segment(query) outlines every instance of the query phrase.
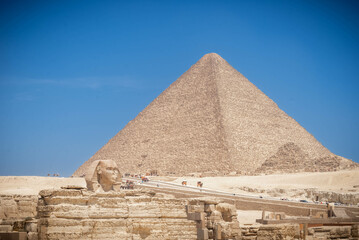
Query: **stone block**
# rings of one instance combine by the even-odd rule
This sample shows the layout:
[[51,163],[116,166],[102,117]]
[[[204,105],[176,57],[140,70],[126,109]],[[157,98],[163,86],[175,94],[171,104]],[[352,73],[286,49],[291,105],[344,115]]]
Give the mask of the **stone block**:
[[216,208],[214,204],[205,204],[204,207],[204,211],[207,212],[212,212],[216,210]]
[[197,239],[200,240],[208,240],[208,229],[197,229]]
[[161,212],[159,211],[158,211],[160,207],[157,203],[150,202],[146,202],[144,203],[139,203],[129,204],[128,207],[128,215],[129,217],[138,218],[156,218],[161,216]]
[[238,221],[234,221],[229,224],[229,225],[232,230],[232,231],[236,231],[236,232],[240,231],[239,222]]
[[55,212],[52,214],[58,218],[62,218],[75,219],[84,219],[89,218],[89,214],[87,212],[81,211],[74,211],[70,212]]
[[8,232],[13,231],[13,226],[11,225],[0,225],[0,232]]
[[210,239],[214,239],[214,237],[213,228],[212,230],[208,230],[208,238]]
[[27,240],[27,233],[25,232],[10,232],[8,233],[0,233],[0,239],[7,240]]
[[180,211],[176,210],[172,211],[169,209],[161,209],[161,217],[164,218],[187,218],[187,215],[185,211]]
[[14,221],[13,228],[14,231],[25,231],[25,221]]
[[204,204],[213,204],[215,205],[219,203],[223,202],[223,200],[217,198],[209,197],[201,197],[199,198],[193,198],[189,200],[189,204],[191,205]]
[[187,207],[187,211],[190,212],[204,212],[204,204],[199,204],[197,205],[188,205]]
[[352,237],[356,237],[359,238],[359,225],[353,225],[351,231]]
[[327,219],[328,217],[328,216],[327,212],[323,211],[319,211],[312,217],[315,218],[323,218]]
[[226,203],[219,203],[216,207],[217,211],[221,212],[222,214],[223,219],[228,222],[232,221],[232,217],[235,216],[236,218],[237,214],[237,211],[234,205]]
[[147,203],[152,201],[152,198],[148,196],[137,196],[133,197],[128,197],[124,198],[130,203],[128,204],[137,203],[143,203],[147,202]]
[[219,221],[223,220],[222,215],[220,212],[215,210],[215,212],[214,210],[208,218],[208,220],[215,221]]
[[198,228],[202,229],[206,228],[206,221],[196,221],[196,228]]
[[39,239],[38,234],[37,232],[29,232],[27,235],[27,240],[38,240]]
[[188,213],[187,218],[188,220],[203,221],[204,221],[205,217],[203,212],[196,212],[192,213]]
[[330,231],[330,237],[333,238],[349,238],[351,234],[351,227],[347,226],[342,226],[344,227],[340,227],[332,228]]
[[97,204],[102,207],[107,208],[127,208],[127,204],[125,199],[123,198],[107,198],[109,199],[103,198],[97,198],[96,204]]
[[218,240],[222,239],[222,233],[221,235],[222,229],[221,225],[215,225],[214,228],[214,239]]
[[211,220],[207,220],[206,222],[206,226],[208,229],[212,229],[213,227],[213,221]]
[[55,197],[46,197],[45,200],[46,204],[50,205],[65,204],[82,205],[87,205],[88,198],[87,198],[80,196],[66,197],[68,196],[57,196]]
[[25,226],[25,230],[28,232],[37,232],[37,220],[32,220],[34,221],[26,221]]

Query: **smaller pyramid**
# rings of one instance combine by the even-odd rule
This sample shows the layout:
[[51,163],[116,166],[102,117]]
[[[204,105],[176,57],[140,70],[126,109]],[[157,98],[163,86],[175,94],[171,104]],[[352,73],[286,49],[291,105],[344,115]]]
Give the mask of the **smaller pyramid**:
[[255,174],[271,172],[316,171],[330,171],[351,168],[359,165],[350,160],[337,156],[327,149],[293,119],[278,107],[276,103],[267,96],[217,54],[211,53],[204,56],[173,83],[131,121],[91,158],[87,161],[75,172],[74,176],[82,176],[93,161],[101,159],[111,159],[117,162],[122,173],[145,173],[156,172],[162,175],[187,175],[195,173],[206,175],[225,175],[230,173],[243,174]]
[[[295,143],[291,142],[280,147],[277,152],[272,156],[267,159],[260,167],[256,169],[255,173],[258,174],[293,173],[300,172],[307,172],[320,171],[324,172],[355,168],[357,164],[351,161],[347,161],[341,157],[337,156],[328,156],[316,158],[313,159],[305,152],[298,146]],[[320,166],[320,169],[317,167]]]

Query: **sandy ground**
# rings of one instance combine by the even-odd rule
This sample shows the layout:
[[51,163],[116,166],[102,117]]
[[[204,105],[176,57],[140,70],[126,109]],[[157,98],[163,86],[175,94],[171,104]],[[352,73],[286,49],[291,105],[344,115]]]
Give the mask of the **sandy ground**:
[[256,223],[256,219],[261,219],[262,217],[262,211],[251,211],[237,210],[238,218],[239,223],[240,221],[240,225],[244,225],[248,224],[251,225]]
[[234,193],[245,194],[269,196],[267,192],[274,189],[279,192],[290,195],[294,192],[303,189],[308,189],[313,188],[319,191],[335,192],[342,193],[359,193],[359,170],[353,170],[349,171],[328,172],[320,173],[299,173],[275,175],[251,176],[225,177],[214,177],[192,178],[187,177],[174,180],[175,183],[180,183],[184,180],[187,180],[188,185],[196,186],[197,181],[203,182],[203,187]]
[[[252,191],[249,188],[260,190],[277,189],[283,189],[287,191],[298,189],[302,189],[315,188],[320,191],[329,191],[345,193],[359,193],[359,170],[354,170],[350,171],[329,172],[321,173],[305,173],[287,174],[275,175],[253,176],[210,177],[196,178],[187,177],[185,178],[178,178],[168,177],[160,180],[172,181],[180,184],[183,180],[187,180],[188,185],[196,186],[197,181],[202,181],[205,188],[220,190],[233,193],[247,193]],[[8,193],[15,194],[36,194],[43,189],[58,188],[69,185],[76,185],[85,187],[86,184],[83,178],[42,177],[34,176],[0,176],[0,194],[4,194]],[[251,192],[255,195],[262,194],[255,192]]]
[[74,185],[79,186],[86,187],[86,183],[84,178],[72,178],[50,177],[26,176],[0,176],[0,194],[10,194],[33,195],[37,195],[40,190],[47,189],[58,189],[63,186]]

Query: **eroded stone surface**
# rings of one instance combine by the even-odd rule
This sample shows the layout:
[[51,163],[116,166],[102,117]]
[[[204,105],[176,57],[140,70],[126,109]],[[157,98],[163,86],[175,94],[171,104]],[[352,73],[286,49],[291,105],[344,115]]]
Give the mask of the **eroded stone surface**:
[[37,212],[36,211],[38,197],[33,195],[1,195],[0,198],[0,219],[16,219],[30,217],[35,217]]
[[39,235],[40,239],[128,239],[197,239],[197,231],[195,222],[187,219],[186,205],[187,201],[178,199],[158,197],[149,192],[134,191],[122,192],[113,192],[96,193],[83,190],[72,190],[71,189],[58,191],[43,191],[39,193],[42,196],[39,207]]

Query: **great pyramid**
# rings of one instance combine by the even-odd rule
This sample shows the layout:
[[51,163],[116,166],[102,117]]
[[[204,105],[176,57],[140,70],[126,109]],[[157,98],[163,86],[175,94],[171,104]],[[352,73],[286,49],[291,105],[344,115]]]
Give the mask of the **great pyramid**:
[[115,160],[123,173],[147,173],[151,171],[156,171],[160,174],[185,175],[195,173],[200,173],[205,175],[246,174],[273,172],[318,171],[329,171],[349,168],[359,166],[350,160],[335,155],[327,149],[293,119],[280,109],[274,102],[217,54],[211,53],[204,56],[146,107],[135,119],[131,121],[91,158],[87,161],[75,172],[73,176],[82,176],[93,160],[110,159]]

